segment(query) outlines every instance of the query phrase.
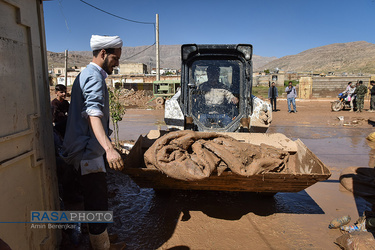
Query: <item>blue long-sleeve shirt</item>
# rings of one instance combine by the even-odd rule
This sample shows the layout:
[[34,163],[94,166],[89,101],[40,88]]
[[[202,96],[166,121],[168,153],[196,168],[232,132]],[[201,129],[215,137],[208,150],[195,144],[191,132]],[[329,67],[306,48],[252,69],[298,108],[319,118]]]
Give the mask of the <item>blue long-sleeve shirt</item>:
[[94,64],[89,64],[77,77],[74,82],[72,89],[71,101],[69,111],[66,131],[63,146],[63,157],[66,162],[73,165],[78,169],[82,160],[92,160],[99,159],[104,155],[105,151],[96,138],[89,124],[88,116],[94,116],[99,117],[106,133],[109,137],[109,96],[105,80],[105,76],[100,72],[100,67]]

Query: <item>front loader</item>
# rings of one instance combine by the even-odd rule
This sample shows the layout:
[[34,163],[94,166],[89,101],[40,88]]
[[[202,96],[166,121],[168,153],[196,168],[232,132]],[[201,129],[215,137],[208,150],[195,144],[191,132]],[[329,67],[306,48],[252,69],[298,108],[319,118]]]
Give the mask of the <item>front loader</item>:
[[[156,189],[215,190],[271,193],[282,192],[298,192],[319,181],[328,179],[331,174],[329,170],[300,140],[293,141],[282,134],[266,132],[272,121],[272,109],[270,104],[252,95],[252,45],[248,44],[226,45],[205,45],[187,44],[181,46],[181,89],[165,103],[165,122],[169,131],[154,130],[145,135],[141,135],[125,160],[126,166],[124,170],[140,187],[150,187]],[[208,89],[210,77],[209,69],[214,68],[217,72],[217,83],[220,88],[220,92],[212,92]],[[208,102],[208,93],[214,100],[222,98],[221,102]]]
[[[231,45],[202,45],[188,44],[181,47],[181,57],[182,61],[181,70],[181,91],[176,94],[173,98],[166,102],[165,109],[165,121],[169,129],[175,128],[183,130],[188,129],[199,131],[230,132],[266,132],[272,120],[272,109],[270,104],[252,95],[252,45],[247,44]],[[199,86],[208,80],[207,73],[207,68],[212,65],[217,66],[220,70],[219,81],[240,101],[235,105],[227,101],[220,105],[208,108],[204,101],[203,95],[202,91],[199,91]],[[210,117],[209,121],[202,122],[202,116]],[[232,121],[224,122],[228,121],[227,116]]]

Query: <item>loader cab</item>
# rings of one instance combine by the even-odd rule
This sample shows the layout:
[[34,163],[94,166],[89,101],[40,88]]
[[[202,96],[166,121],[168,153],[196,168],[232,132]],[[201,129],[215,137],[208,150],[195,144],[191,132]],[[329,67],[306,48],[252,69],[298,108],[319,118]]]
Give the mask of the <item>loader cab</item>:
[[181,94],[180,105],[185,116],[185,128],[199,131],[232,132],[238,131],[240,128],[244,128],[243,124],[249,123],[248,118],[251,111],[252,101],[251,101],[252,67],[251,61],[252,55],[252,45],[193,45],[183,45],[181,50],[182,54]]

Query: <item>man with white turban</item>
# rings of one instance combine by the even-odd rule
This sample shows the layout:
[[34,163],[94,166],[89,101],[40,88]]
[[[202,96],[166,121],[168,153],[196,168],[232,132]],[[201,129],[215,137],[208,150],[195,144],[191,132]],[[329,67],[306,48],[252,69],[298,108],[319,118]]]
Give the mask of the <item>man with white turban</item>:
[[108,36],[92,35],[90,42],[90,44],[92,51],[103,49],[116,48],[121,48],[123,44],[123,43],[120,37],[118,36]]
[[[109,167],[116,170],[122,170],[124,164],[120,155],[113,146],[109,138],[110,133],[109,124],[109,96],[105,80],[108,75],[112,73],[114,67],[118,67],[121,54],[122,40],[117,36],[105,36],[93,35],[90,42],[91,47],[93,51],[93,57],[92,61],[76,78],[73,84],[66,131],[63,147],[63,156],[65,161],[74,166],[80,172],[83,191],[84,205],[86,211],[108,211],[108,203],[106,173],[106,163],[108,163]],[[110,246],[106,223],[89,223],[89,229],[91,245],[95,249],[109,249]]]

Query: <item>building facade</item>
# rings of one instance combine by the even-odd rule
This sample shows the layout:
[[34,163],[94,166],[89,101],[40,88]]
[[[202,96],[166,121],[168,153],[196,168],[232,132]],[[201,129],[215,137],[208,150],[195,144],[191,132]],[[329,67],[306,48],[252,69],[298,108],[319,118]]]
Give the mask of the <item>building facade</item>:
[[126,63],[124,64],[120,64],[118,74],[125,75],[142,75],[147,74],[147,67],[145,64],[141,63]]

